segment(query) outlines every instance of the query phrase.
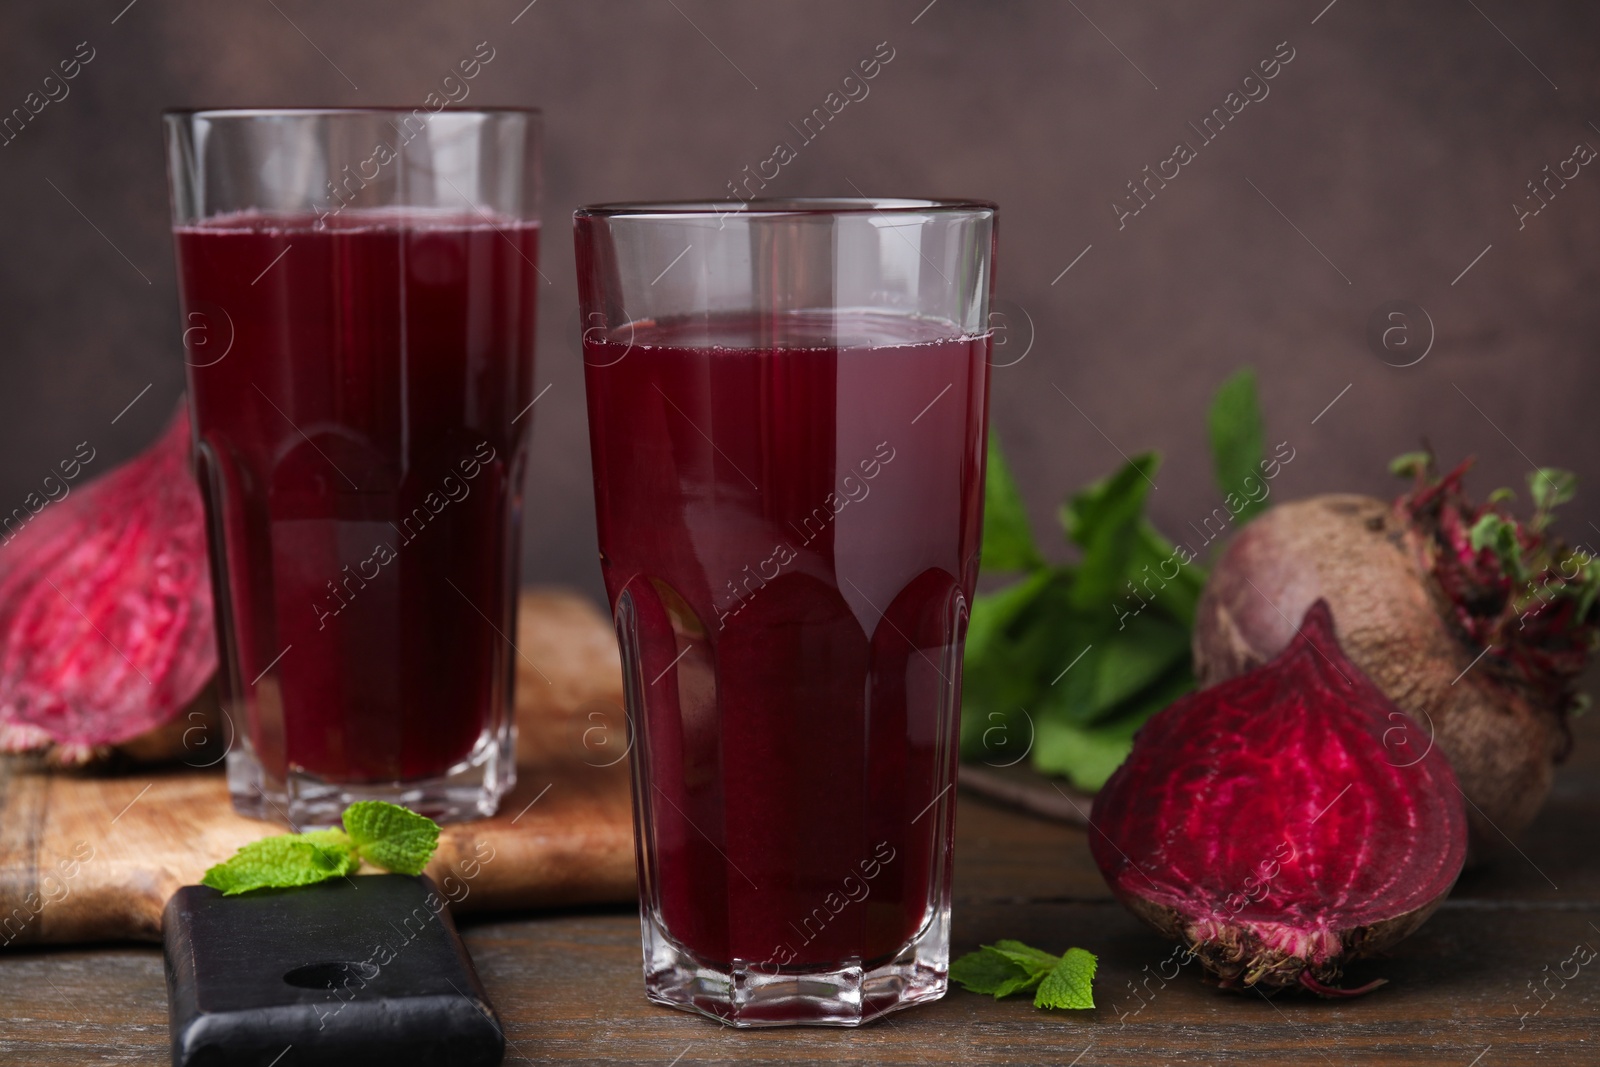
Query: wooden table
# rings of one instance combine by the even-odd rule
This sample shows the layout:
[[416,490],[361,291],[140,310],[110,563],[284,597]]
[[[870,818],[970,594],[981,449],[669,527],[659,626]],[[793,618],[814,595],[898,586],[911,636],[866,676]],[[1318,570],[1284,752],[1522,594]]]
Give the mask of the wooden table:
[[[1080,944],[1101,956],[1095,1011],[1044,1013],[1021,998],[1000,1002],[956,990],[937,1004],[894,1015],[859,1030],[738,1031],[646,1003],[641,991],[638,920],[631,910],[526,915],[468,925],[467,942],[508,1030],[508,1062],[670,1065],[777,1063],[1156,1065],[1163,1064],[1422,1064],[1461,1067],[1600,1064],[1600,958],[1564,981],[1558,973],[1579,942],[1600,948],[1600,719],[1579,719],[1577,756],[1560,772],[1552,801],[1519,846],[1491,866],[1468,873],[1439,912],[1390,957],[1351,968],[1353,982],[1384,975],[1392,983],[1368,997],[1346,1002],[1224,993],[1202,984],[1193,966],[1163,988],[1156,971],[1170,949],[1112,901],[1090,860],[1083,831],[961,796],[953,928],[956,952],[1009,936],[1055,950]],[[0,1063],[37,1067],[164,1063],[168,1054],[162,960],[156,947],[0,950]],[[1542,1011],[1529,987],[1547,982]],[[1143,1008],[1131,987],[1149,978]]]

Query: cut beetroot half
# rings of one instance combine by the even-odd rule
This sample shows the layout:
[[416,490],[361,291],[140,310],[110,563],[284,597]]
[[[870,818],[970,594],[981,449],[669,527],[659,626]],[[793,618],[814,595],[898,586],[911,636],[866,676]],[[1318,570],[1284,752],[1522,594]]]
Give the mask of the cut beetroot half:
[[171,720],[200,690],[218,667],[202,503],[190,466],[190,428],[182,405],[161,437],[138,457],[87,484],[74,485],[57,502],[45,504],[0,548],[0,751],[27,751],[55,747],[55,757],[67,763],[86,759],[96,748],[123,742]]
[[1447,895],[1466,861],[1467,824],[1461,792],[1447,760],[1423,731],[1341,652],[1325,600],[1308,609],[1296,638],[1269,664],[1178,700],[1143,726],[1131,754],[1096,797],[1090,841],[1094,858],[1119,900],[1158,931],[1183,943],[1224,986],[1274,989],[1298,985],[1328,997],[1366,992],[1336,987],[1345,960],[1382,950],[1415,930]]

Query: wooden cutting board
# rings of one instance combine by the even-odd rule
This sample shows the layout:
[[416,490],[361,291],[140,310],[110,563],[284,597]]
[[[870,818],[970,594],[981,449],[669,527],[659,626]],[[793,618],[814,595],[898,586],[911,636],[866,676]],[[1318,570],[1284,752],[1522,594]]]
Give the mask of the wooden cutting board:
[[[586,599],[565,592],[531,591],[522,596],[517,639],[518,785],[493,819],[446,826],[429,872],[458,912],[495,911],[569,904],[631,901],[636,891],[620,663],[612,626]],[[204,771],[178,763],[119,774],[49,770],[15,761],[0,763],[0,944],[160,938],[161,910],[174,889],[197,882],[204,870],[250,840],[285,830],[276,824],[240,817],[232,811],[220,767]]]

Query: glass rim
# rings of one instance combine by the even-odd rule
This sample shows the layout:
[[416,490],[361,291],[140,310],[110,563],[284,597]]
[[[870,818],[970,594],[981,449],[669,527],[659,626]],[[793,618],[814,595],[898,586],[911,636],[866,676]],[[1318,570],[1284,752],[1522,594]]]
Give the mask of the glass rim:
[[355,106],[351,107],[257,107],[223,108],[202,107],[168,108],[161,112],[163,119],[206,118],[311,118],[347,115],[410,115],[417,111],[425,111],[432,115],[445,114],[472,115],[522,115],[542,118],[542,109],[537,107],[513,106],[501,106],[469,108],[449,106],[436,111],[423,107],[381,106]]
[[925,214],[930,213],[998,213],[996,202],[976,199],[938,199],[847,197],[787,197],[744,200],[675,200],[601,203],[580,207],[574,213],[574,219],[590,218],[681,219],[736,216],[771,217],[806,215],[820,216]]

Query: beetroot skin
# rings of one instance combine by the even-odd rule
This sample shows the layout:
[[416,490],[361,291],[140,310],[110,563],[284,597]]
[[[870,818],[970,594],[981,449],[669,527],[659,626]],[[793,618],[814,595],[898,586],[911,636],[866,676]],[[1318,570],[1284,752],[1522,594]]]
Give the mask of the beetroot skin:
[[0,751],[49,751],[61,763],[81,762],[105,747],[131,739],[172,720],[199,692],[218,667],[202,504],[190,467],[190,429],[186,411],[181,408],[159,440],[140,456],[45,508],[0,549]]
[[[1421,469],[1415,488],[1392,505],[1369,497],[1338,493],[1275,506],[1242,528],[1214,567],[1197,608],[1193,639],[1196,676],[1206,686],[1262,664],[1283,649],[1295,632],[1292,623],[1319,597],[1329,601],[1338,624],[1338,638],[1351,657],[1398,705],[1424,725],[1451,762],[1468,800],[1474,855],[1487,858],[1532,821],[1550,791],[1555,766],[1571,745],[1566,719],[1579,700],[1577,682],[1599,639],[1593,612],[1581,613],[1576,597],[1547,595],[1564,584],[1554,566],[1517,581],[1489,548],[1473,549],[1468,531],[1487,513],[1512,518],[1503,504],[1468,501],[1462,485],[1467,463],[1441,477]],[[1565,559],[1562,546],[1524,522],[1518,527],[1522,549],[1529,558]]]
[[1139,732],[1132,752],[1094,800],[1091,851],[1109,885],[1130,910],[1161,933],[1183,943],[1225,987],[1281,988],[1298,985],[1328,996],[1366,992],[1336,988],[1343,961],[1381,951],[1414,931],[1449,893],[1467,857],[1467,823],[1462,795],[1447,759],[1418,727],[1339,648],[1328,603],[1318,600],[1306,613],[1298,633],[1280,655],[1265,665],[1183,698],[1156,715]]

